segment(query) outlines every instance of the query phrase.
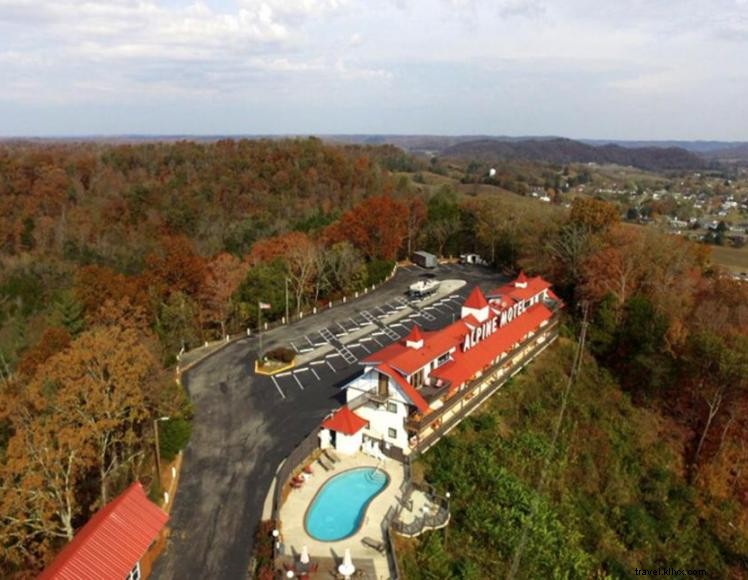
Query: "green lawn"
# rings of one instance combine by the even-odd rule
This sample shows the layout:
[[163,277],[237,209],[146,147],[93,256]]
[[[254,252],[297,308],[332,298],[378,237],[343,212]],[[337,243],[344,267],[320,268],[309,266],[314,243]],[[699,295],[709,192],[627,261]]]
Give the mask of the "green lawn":
[[748,246],[739,249],[735,248],[716,246],[712,246],[712,260],[716,263],[721,265],[734,272],[748,272]]

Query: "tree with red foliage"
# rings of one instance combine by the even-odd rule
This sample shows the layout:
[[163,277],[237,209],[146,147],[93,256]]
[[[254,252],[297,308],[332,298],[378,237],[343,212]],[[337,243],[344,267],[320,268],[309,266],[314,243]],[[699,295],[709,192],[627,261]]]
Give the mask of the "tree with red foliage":
[[182,292],[193,297],[198,295],[202,289],[206,276],[206,267],[205,260],[196,253],[190,240],[184,236],[167,236],[161,240],[162,252],[149,255],[146,259],[146,278],[151,286],[157,289],[158,295],[167,296],[175,292]]
[[101,305],[107,300],[118,301],[129,294],[130,284],[125,276],[105,266],[91,265],[79,269],[76,273],[74,283],[74,296],[83,305],[86,315],[89,319],[97,313]]
[[645,257],[647,248],[641,235],[637,232],[629,229],[615,228],[606,238],[606,244],[598,251],[594,253],[586,259],[582,266],[583,281],[582,292],[585,297],[598,303],[609,294],[616,298],[617,306],[622,307],[630,296],[634,295],[640,287],[644,274],[646,261]]
[[407,206],[388,195],[383,195],[368,198],[344,214],[339,221],[328,227],[324,233],[324,238],[331,244],[347,240],[360,249],[370,259],[395,260],[407,233],[409,212]]
[[24,352],[19,362],[17,367],[19,374],[27,378],[33,376],[37,368],[51,357],[65,349],[71,343],[71,335],[63,328],[55,327],[51,327],[46,329],[37,343]]

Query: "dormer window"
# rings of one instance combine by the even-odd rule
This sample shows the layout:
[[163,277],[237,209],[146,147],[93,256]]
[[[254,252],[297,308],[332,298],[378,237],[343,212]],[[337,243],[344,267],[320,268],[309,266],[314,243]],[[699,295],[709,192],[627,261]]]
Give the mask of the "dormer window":
[[414,325],[405,340],[407,348],[419,349],[423,347],[424,343],[423,336],[418,325]]

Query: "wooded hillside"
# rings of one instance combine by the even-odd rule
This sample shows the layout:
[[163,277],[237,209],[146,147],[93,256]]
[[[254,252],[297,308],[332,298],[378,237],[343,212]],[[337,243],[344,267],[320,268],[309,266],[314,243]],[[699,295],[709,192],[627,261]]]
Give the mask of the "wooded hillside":
[[[640,563],[660,561],[672,549],[698,560],[695,545],[705,546],[704,564],[733,573],[746,568],[748,433],[748,288],[709,266],[708,247],[650,230],[621,225],[618,207],[595,199],[576,197],[570,210],[494,188],[459,191],[449,183],[425,184],[423,163],[392,147],[337,147],[310,140],[122,145],[17,145],[0,147],[0,565],[11,573],[33,575],[98,507],[136,478],[152,484],[153,419],[167,414],[175,420],[163,424],[170,454],[186,442],[192,409],[168,372],[180,350],[256,326],[258,300],[272,304],[265,320],[279,320],[285,313],[286,280],[293,314],[382,280],[399,260],[422,248],[444,256],[479,251],[498,271],[543,274],[566,301],[568,334],[578,329],[580,303],[590,306],[589,353],[594,357],[560,456],[583,461],[584,471],[564,460],[559,467],[559,487],[545,494],[535,562],[528,570],[552,576],[551,555],[569,575],[598,571],[614,574],[634,561],[625,551],[635,551]],[[434,561],[417,561],[424,577],[470,576],[507,563],[514,540],[502,539],[500,555],[493,561],[490,548],[505,524],[523,516],[501,502],[503,497],[531,498],[535,462],[547,450],[545,426],[558,409],[553,387],[564,371],[563,357],[535,376],[549,391],[535,395],[534,384],[519,379],[510,391],[527,392],[511,418],[495,417],[480,439],[477,419],[435,449],[426,466],[436,482],[450,488],[463,470],[486,487],[475,493],[486,509],[474,514],[458,502],[453,533],[477,534],[470,564],[460,552],[427,546],[440,541],[435,534],[421,540]],[[521,167],[507,168],[495,178],[523,185]],[[667,501],[674,505],[670,527],[655,529]],[[435,160],[429,167],[436,178],[448,171]]]

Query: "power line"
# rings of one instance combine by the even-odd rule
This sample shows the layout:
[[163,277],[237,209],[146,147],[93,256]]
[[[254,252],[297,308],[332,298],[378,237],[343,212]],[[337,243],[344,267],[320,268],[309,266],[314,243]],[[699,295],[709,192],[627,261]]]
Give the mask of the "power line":
[[547,475],[560,433],[567,407],[571,389],[581,369],[584,352],[588,322],[589,305],[585,300],[581,305],[583,313],[580,335],[566,387],[562,396],[561,406],[557,418],[550,447],[540,474],[535,496],[532,500],[530,513],[524,525],[521,539],[515,552],[510,570],[507,576],[507,580],[514,580],[519,569],[523,552],[527,542],[530,525],[535,517],[538,507],[540,497],[544,489]]

